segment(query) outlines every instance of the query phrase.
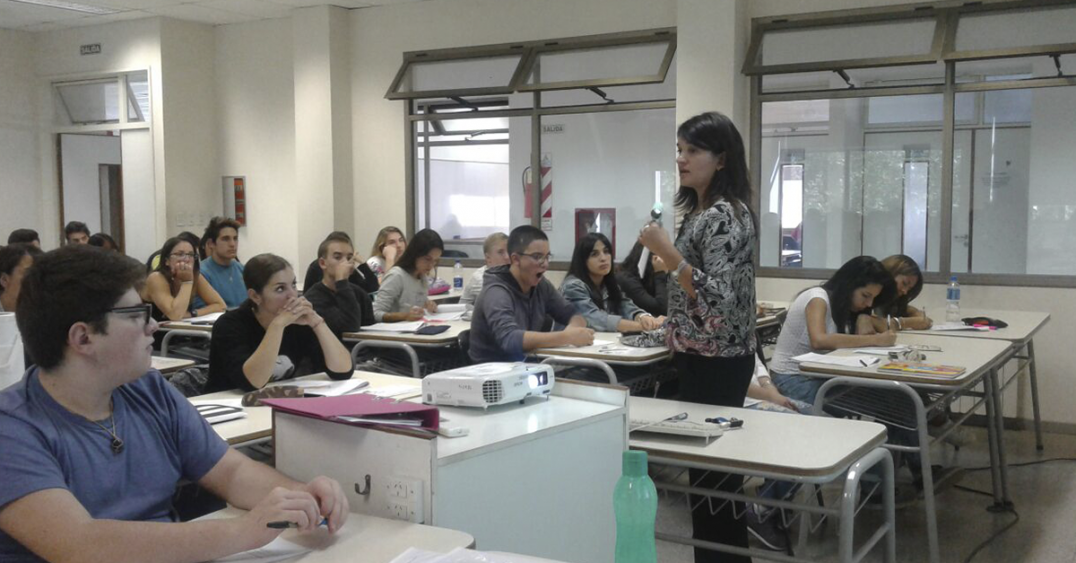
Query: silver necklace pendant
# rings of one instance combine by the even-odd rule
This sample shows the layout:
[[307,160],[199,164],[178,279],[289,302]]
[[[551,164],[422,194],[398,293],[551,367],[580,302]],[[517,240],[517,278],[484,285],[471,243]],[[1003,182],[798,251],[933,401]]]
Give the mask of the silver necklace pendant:
[[117,437],[113,437],[111,444],[111,448],[114,454],[117,455],[121,453],[124,449],[124,441]]

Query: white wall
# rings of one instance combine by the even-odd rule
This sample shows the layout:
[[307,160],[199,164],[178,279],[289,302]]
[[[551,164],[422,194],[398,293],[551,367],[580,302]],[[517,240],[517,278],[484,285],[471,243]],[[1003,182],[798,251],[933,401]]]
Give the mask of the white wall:
[[39,183],[40,163],[36,132],[36,110],[32,59],[23,55],[32,50],[33,38],[29,33],[0,29],[0,171],[0,199],[4,202],[0,209],[0,244],[5,244],[10,231],[19,228],[36,228],[43,240],[56,240],[55,224],[49,229],[43,229],[40,217],[41,204],[37,188]]
[[65,222],[80,221],[86,224],[91,233],[102,232],[99,164],[121,164],[121,144],[119,138],[112,136],[86,135],[61,135],[61,158],[63,178],[63,205]]
[[292,23],[289,18],[217,27],[215,31],[216,42],[215,65],[217,99],[219,163],[217,176],[246,176],[247,211],[248,223],[240,232],[239,258],[245,260],[259,253],[270,252],[283,256],[294,264],[299,264],[298,227],[299,220],[329,222],[332,217],[300,217],[297,211],[294,86],[292,59]]

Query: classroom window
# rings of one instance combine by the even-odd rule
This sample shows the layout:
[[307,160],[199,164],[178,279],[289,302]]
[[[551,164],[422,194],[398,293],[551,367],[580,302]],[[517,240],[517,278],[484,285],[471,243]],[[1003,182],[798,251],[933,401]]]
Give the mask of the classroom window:
[[[535,225],[548,233],[558,269],[566,267],[578,235],[596,229],[614,239],[618,258],[626,254],[657,200],[671,210],[675,187],[675,30],[663,30],[536,42],[505,46],[405,54],[405,62],[386,98],[406,99],[408,130],[412,157],[408,171],[413,198],[413,229],[431,228],[442,234],[448,258],[482,259],[482,241],[493,232],[507,232],[521,224]],[[520,65],[510,73],[508,59],[496,63],[489,54],[511,52]],[[503,83],[501,95],[491,96],[474,93]],[[432,79],[432,69],[451,63],[451,71]]]
[[[1012,8],[1015,4],[974,4],[934,7],[911,13],[904,6],[887,12],[831,14],[823,18],[759,18],[744,70],[753,79],[753,165],[759,185],[760,244],[759,263],[763,275],[824,276],[850,258],[863,253],[881,258],[900,252],[918,261],[929,281],[942,282],[955,272],[971,283],[1076,286],[1076,171],[1070,148],[1076,144],[1076,74],[1076,2]],[[796,208],[803,210],[799,225],[790,230]]]
[[144,127],[151,121],[150,104],[149,73],[143,70],[82,80],[53,83],[55,125],[72,128],[116,125],[116,129],[132,127]]

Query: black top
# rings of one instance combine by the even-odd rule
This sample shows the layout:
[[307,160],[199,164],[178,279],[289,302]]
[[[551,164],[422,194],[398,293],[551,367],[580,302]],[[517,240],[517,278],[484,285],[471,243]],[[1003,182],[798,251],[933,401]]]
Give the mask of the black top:
[[339,337],[345,332],[356,332],[362,326],[374,324],[375,320],[370,297],[363,289],[347,280],[343,280],[336,283],[336,291],[331,291],[321,280],[307,288],[304,293],[304,297],[310,302],[314,309],[326,322],[331,330]]
[[[348,281],[364,290],[367,294],[376,292],[379,288],[379,284],[377,276],[364,261],[358,265],[358,269],[350,275]],[[316,284],[324,279],[323,272],[316,259],[309,266],[304,279],[304,294]]]
[[[248,392],[255,389],[243,373],[243,365],[257,349],[265,335],[265,331],[255,317],[252,301],[247,300],[236,309],[228,311],[214,323],[210,345],[210,359],[209,376],[205,391],[207,393],[238,388]],[[284,329],[279,354],[287,357],[295,368],[288,378],[324,371],[333,380],[346,380],[352,376],[352,371],[334,372],[327,369],[320,344],[312,328],[300,325],[290,325]]]
[[636,305],[655,317],[666,315],[668,307],[668,293],[667,286],[668,274],[664,272],[653,274],[653,288],[648,288],[638,276],[617,272],[616,279],[624,295],[632,300]]

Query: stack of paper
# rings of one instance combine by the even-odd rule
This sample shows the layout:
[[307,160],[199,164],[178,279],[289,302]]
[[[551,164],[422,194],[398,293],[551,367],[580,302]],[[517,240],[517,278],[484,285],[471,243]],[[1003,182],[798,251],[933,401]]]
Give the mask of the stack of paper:
[[808,353],[799,356],[793,357],[793,361],[829,365],[844,367],[868,367],[877,364],[879,360],[878,356],[863,355],[857,354],[842,356],[812,353]]
[[271,542],[260,548],[258,548],[215,560],[218,562],[235,562],[240,561],[262,563],[269,563],[294,558],[311,550],[307,548],[278,537]]
[[209,314],[182,320],[181,322],[193,324],[212,324],[224,314],[223,312],[218,312],[216,313],[211,313]]
[[440,554],[414,548],[410,548],[394,559],[390,563],[527,563],[540,560],[528,556],[499,552],[483,552],[462,548],[458,548],[446,554]]
[[412,322],[380,323],[372,325],[360,327],[360,331],[376,331],[385,332],[408,333],[414,333],[425,324],[424,321],[414,321]]
[[338,381],[312,381],[304,380],[300,381],[290,380],[285,380],[272,383],[266,387],[285,386],[291,386],[303,388],[305,396],[328,396],[332,397],[348,394],[369,386],[369,382],[360,378],[354,378]]
[[862,354],[883,356],[887,356],[891,352],[896,352],[901,353],[910,350],[905,346],[892,346],[886,347],[868,347],[855,350],[855,354]]
[[966,325],[961,322],[951,322],[949,323],[936,324],[932,326],[930,330],[943,331],[989,331],[991,328],[984,326],[972,326]]

